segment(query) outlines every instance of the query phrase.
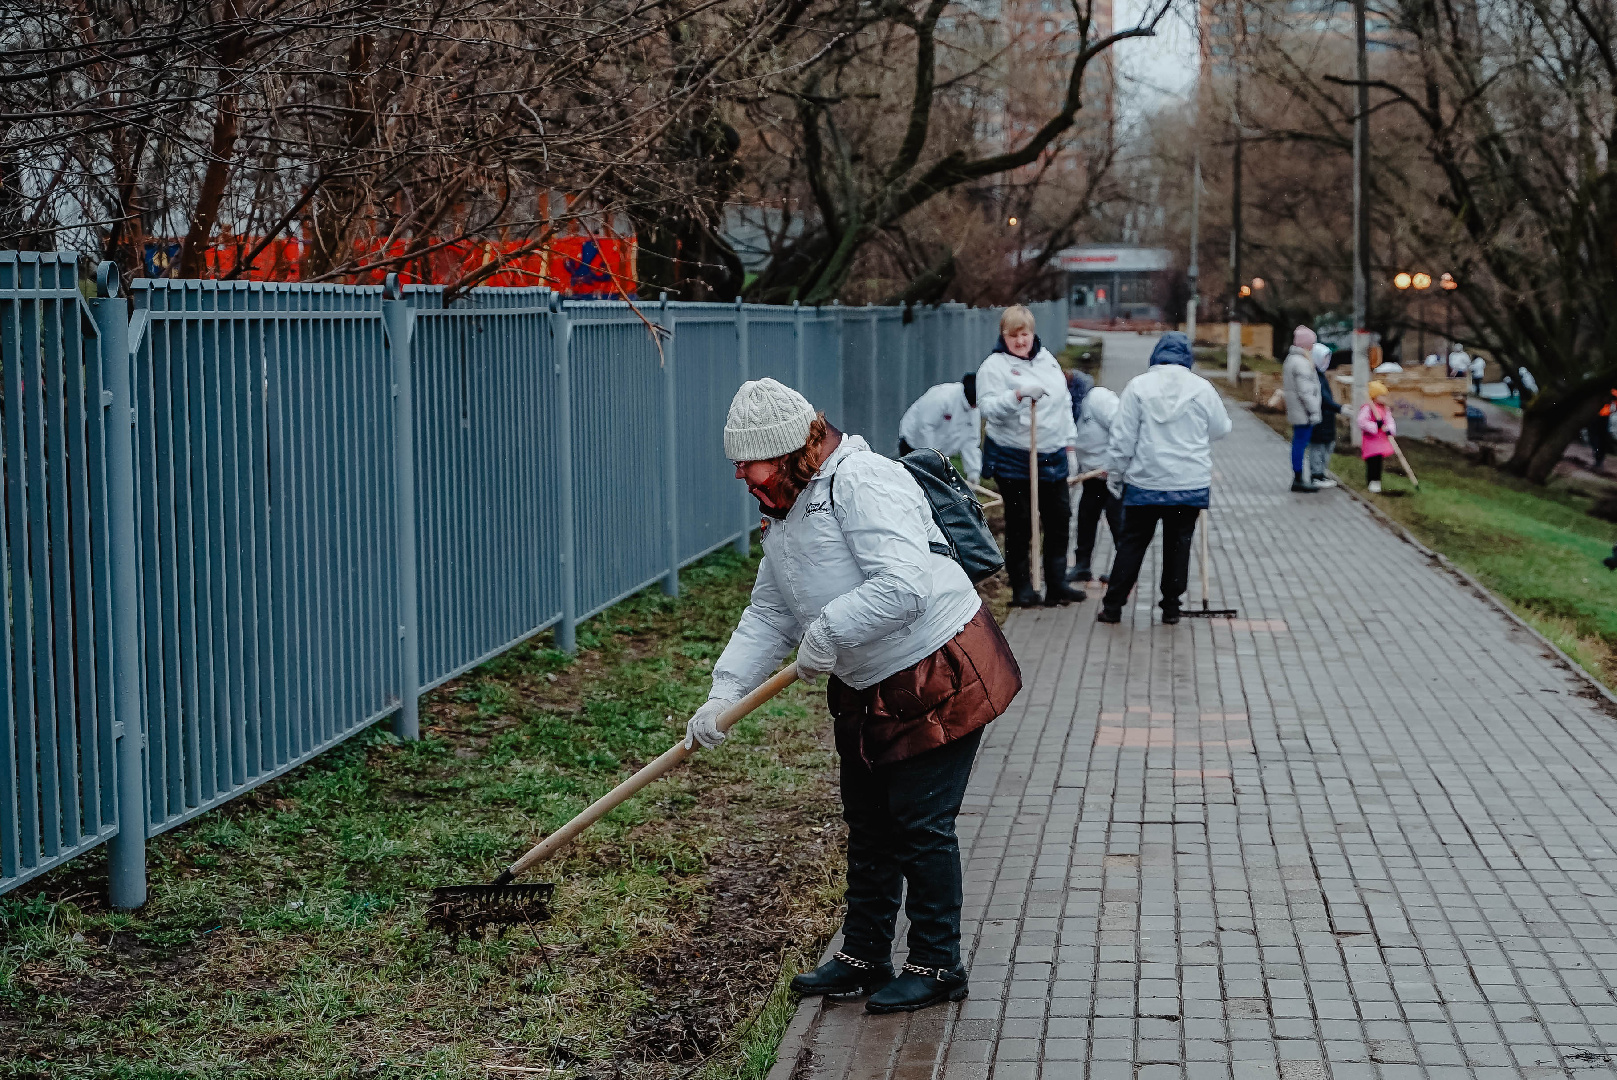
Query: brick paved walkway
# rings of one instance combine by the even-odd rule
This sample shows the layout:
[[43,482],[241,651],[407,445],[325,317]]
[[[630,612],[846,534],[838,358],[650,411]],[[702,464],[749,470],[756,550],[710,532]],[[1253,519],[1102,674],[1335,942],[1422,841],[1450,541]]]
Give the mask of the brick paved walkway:
[[[1096,603],[1015,615],[1006,626],[1028,684],[1011,711],[988,729],[960,824],[967,862],[966,933],[973,996],[963,1004],[903,1017],[868,1018],[859,1006],[806,1006],[797,1026],[813,1022],[796,1067],[783,1061],[775,1075],[811,1080],[1031,1077],[1115,1080],[1617,1076],[1617,854],[1617,722],[1612,705],[1557,662],[1538,640],[1380,524],[1343,492],[1291,496],[1285,445],[1249,415],[1236,413],[1234,433],[1218,448],[1213,537],[1214,601],[1240,607],[1241,621],[1154,625],[1154,593],[1141,589],[1120,626],[1095,625]],[[1314,552],[1328,544],[1345,572],[1316,576]]]

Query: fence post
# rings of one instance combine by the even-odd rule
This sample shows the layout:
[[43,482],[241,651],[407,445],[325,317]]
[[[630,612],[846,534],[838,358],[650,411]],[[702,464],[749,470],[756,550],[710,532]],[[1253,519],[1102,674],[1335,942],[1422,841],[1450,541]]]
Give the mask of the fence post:
[[799,301],[793,300],[792,305],[794,320],[795,375],[796,383],[795,389],[806,396],[806,362],[803,312]]
[[[740,379],[745,383],[750,377],[750,361],[748,319],[742,297],[738,295],[735,300],[735,311]],[[750,555],[750,534],[757,518],[752,496],[743,488],[741,504],[741,531],[735,543],[735,551],[745,558]]]
[[844,313],[839,300],[833,299],[832,303],[835,319],[836,385],[835,393],[839,425],[846,425],[847,419],[845,400],[845,377]]
[[397,273],[386,276],[383,292],[383,318],[392,370],[394,410],[394,469],[396,496],[398,638],[400,671],[400,706],[393,723],[394,735],[410,742],[419,738],[419,644],[418,573],[416,547],[416,505],[413,418],[413,313],[404,299]]
[[135,419],[128,351],[128,304],[120,295],[117,264],[103,261],[97,270],[97,297],[92,303],[100,352],[100,376],[106,448],[105,479],[107,496],[112,657],[112,671],[118,831],[108,844],[109,905],[121,911],[140,907],[148,900],[145,855],[148,815],[145,761],[145,720],[141,689],[139,606],[139,563],[135,526],[135,482],[133,472],[133,430]]
[[663,582],[663,594],[672,597],[679,597],[679,536],[678,447],[677,428],[678,424],[676,362],[676,348],[667,295],[665,290],[659,294],[659,308],[658,327],[669,331],[662,345],[662,360],[664,375],[664,412],[665,434],[663,494],[665,517],[668,569]]
[[576,572],[573,485],[573,441],[571,427],[571,405],[570,322],[561,294],[552,292],[550,299],[553,352],[556,364],[558,412],[556,425],[557,453],[556,485],[558,502],[559,540],[559,564],[561,576],[561,621],[555,633],[556,648],[570,655],[577,652],[576,627]]

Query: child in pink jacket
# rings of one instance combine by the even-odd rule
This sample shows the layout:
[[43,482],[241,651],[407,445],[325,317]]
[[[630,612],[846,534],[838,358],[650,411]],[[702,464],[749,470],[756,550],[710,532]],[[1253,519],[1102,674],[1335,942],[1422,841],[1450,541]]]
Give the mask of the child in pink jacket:
[[1380,493],[1384,459],[1395,454],[1391,439],[1396,435],[1395,421],[1388,407],[1378,400],[1388,393],[1388,387],[1378,380],[1369,382],[1367,390],[1370,401],[1359,410],[1357,421],[1362,434],[1361,455],[1365,462],[1368,488],[1371,493]]

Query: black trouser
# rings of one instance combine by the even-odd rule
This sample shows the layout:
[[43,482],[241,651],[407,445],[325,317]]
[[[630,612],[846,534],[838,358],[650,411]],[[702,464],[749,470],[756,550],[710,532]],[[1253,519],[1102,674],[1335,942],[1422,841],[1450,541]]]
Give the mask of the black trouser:
[[[1004,504],[1006,568],[1013,589],[1031,583],[1029,553],[1031,534],[1029,484],[1027,479],[1000,479],[998,485]],[[1038,487],[1043,562],[1048,576],[1052,565],[1058,562],[1064,577],[1071,509],[1066,478],[1053,481],[1040,481]]]
[[1075,541],[1074,569],[1081,574],[1089,574],[1100,521],[1103,515],[1107,522],[1114,544],[1118,542],[1121,529],[1120,515],[1121,503],[1108,491],[1106,478],[1093,478],[1083,482],[1077,513],[1077,531]]
[[1122,608],[1137,580],[1144,557],[1160,521],[1163,527],[1163,549],[1160,605],[1164,612],[1177,612],[1188,581],[1190,551],[1196,523],[1201,508],[1184,506],[1129,505],[1122,508],[1122,532],[1103,604],[1105,609],[1118,610]]
[[1366,478],[1368,482],[1378,482],[1382,479],[1385,457],[1379,455],[1365,458]]
[[966,736],[902,762],[871,768],[855,752],[841,753],[841,790],[844,818],[849,826],[844,951],[857,959],[878,962],[889,959],[897,915],[906,881],[909,891],[904,906],[910,921],[908,962],[922,966],[953,968],[960,963],[960,929],[963,898],[962,872],[955,827],[982,728]]

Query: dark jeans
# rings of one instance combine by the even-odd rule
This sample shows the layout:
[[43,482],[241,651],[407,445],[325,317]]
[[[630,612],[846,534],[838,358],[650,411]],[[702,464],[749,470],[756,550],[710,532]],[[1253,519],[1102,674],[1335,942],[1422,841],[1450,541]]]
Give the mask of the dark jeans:
[[856,753],[841,753],[841,795],[848,828],[846,914],[844,925],[844,951],[858,959],[879,962],[889,958],[901,897],[908,882],[905,910],[909,918],[909,962],[922,966],[954,968],[960,961],[960,928],[963,897],[962,872],[955,826],[982,729],[943,746],[890,765],[868,767]]
[[1177,612],[1188,581],[1189,561],[1194,531],[1200,507],[1129,505],[1122,509],[1122,532],[1103,604],[1105,609],[1120,611],[1137,581],[1144,556],[1154,536],[1158,522],[1162,523],[1164,544],[1160,604],[1164,612]]
[[1101,518],[1105,517],[1115,546],[1121,533],[1121,502],[1108,492],[1106,478],[1093,478],[1083,482],[1077,513],[1076,537],[1074,567],[1080,574],[1090,574],[1091,561]]
[[1365,463],[1367,481],[1376,482],[1382,479],[1385,457],[1377,455],[1364,459]]
[[[1028,479],[999,479],[997,484],[1004,503],[1006,571],[1013,588],[1031,581],[1029,554],[1031,527]],[[1055,481],[1040,481],[1038,486],[1043,562],[1047,566],[1059,561],[1064,573],[1071,509],[1066,478]]]
[[1291,462],[1294,473],[1300,473],[1304,468],[1304,461],[1306,449],[1310,442],[1314,425],[1292,425],[1291,456]]

